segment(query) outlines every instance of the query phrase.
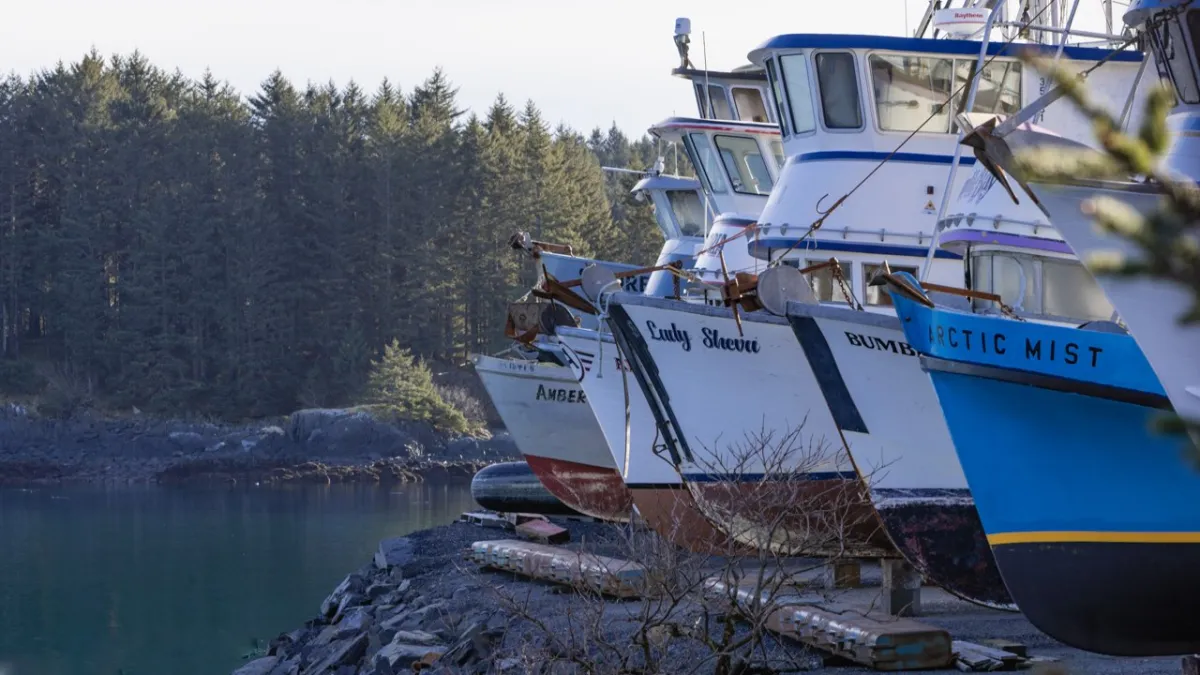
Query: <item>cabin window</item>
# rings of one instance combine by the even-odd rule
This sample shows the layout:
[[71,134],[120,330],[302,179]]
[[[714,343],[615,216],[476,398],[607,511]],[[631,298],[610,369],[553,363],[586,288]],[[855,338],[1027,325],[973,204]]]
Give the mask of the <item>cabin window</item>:
[[[885,54],[874,54],[868,59],[880,130],[910,132],[919,129],[924,132],[950,133],[953,108],[947,104],[952,92],[957,92],[957,108],[964,107],[969,90],[969,80],[976,63],[976,59],[956,59]],[[1022,95],[1022,71],[1020,62],[1007,60],[987,63],[980,74],[973,112],[1011,114],[1020,110]]]
[[712,193],[726,193],[725,183],[719,162],[707,136],[702,133],[690,133],[688,137],[693,147],[695,156],[699,159],[701,164],[698,168]]
[[775,68],[776,59],[769,59],[766,63],[766,69],[769,82],[771,86],[772,96],[777,114],[777,118],[781,133],[786,138],[790,133],[790,128],[784,108],[784,99],[781,87],[781,83]]
[[[1080,262],[1027,254],[1004,252],[987,252],[972,255],[971,266],[973,286],[976,290],[998,294],[1006,304],[1023,314],[1081,321],[1112,319],[1114,310],[1100,287]],[[992,303],[975,301],[977,307]]]
[[[1169,19],[1159,23],[1153,28],[1148,30],[1157,58],[1169,75],[1178,99],[1186,103],[1200,103],[1200,88],[1197,83],[1190,53],[1182,34],[1181,20]],[[1189,30],[1195,34],[1191,27],[1194,20],[1191,15],[1195,13],[1194,9],[1188,13]]]
[[792,120],[792,129],[794,133],[807,133],[815,130],[815,116],[812,104],[810,79],[807,58],[803,53],[780,56],[781,73],[787,94]]
[[[807,277],[814,292],[815,297],[821,302],[850,302],[842,289],[842,285],[835,278],[832,266],[827,266],[818,270],[808,273]],[[851,263],[845,262],[838,262],[839,267],[846,286],[849,287],[851,280]],[[805,266],[808,267],[828,262],[827,260],[808,259]]]
[[702,236],[704,232],[705,214],[704,204],[699,194],[694,190],[667,190],[666,194],[675,218],[681,232],[684,236]]
[[[887,291],[885,286],[871,286],[870,283],[876,275],[883,272],[883,265],[871,264],[863,264],[863,285],[866,305],[877,306],[892,306],[891,296]],[[897,266],[891,266],[892,273],[907,272],[915,277],[919,276],[917,267]]]
[[832,129],[857,129],[862,127],[862,117],[854,58],[852,54],[847,52],[836,52],[832,53],[820,53],[815,56],[815,63],[820,90],[822,110],[826,127]]
[[700,98],[700,108],[706,111],[706,116],[710,119],[731,120],[735,119],[730,106],[724,87],[719,85],[708,85],[708,99],[705,101],[703,85],[697,84],[697,91]]
[[772,153],[776,161],[777,172],[781,172],[786,160],[782,143],[777,139],[771,139],[769,143]]
[[[1021,107],[1021,63],[1013,61],[987,63],[983,68],[978,83],[975,101],[972,112],[1008,115],[1016,113]],[[956,106],[959,110],[964,107],[969,93],[969,80],[976,64],[976,60],[961,59],[956,61],[954,90],[959,91],[960,103]]]
[[914,131],[919,128],[926,132],[945,133],[949,131],[950,109],[946,104],[952,90],[953,74],[953,60],[946,58],[922,57],[898,55],[870,55],[869,63],[879,126],[884,131]]
[[715,141],[733,186],[735,192],[750,194],[768,194],[773,186],[771,177],[760,151],[759,145],[755,139],[735,136],[715,135]]
[[755,122],[766,123],[770,121],[764,101],[762,91],[756,88],[732,87],[731,92],[739,120]]
[[1115,311],[1102,289],[1089,272],[1080,262],[1071,260],[1043,259],[1041,263],[1042,267],[1042,313],[1047,315],[1087,320],[1111,320]]

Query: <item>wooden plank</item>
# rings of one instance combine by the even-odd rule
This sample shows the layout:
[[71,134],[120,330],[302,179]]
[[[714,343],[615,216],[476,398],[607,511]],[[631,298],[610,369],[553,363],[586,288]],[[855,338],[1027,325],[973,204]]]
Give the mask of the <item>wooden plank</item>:
[[980,640],[979,644],[1011,653],[1019,657],[1024,658],[1028,658],[1028,651],[1026,645],[1008,640],[995,638],[991,639]]
[[639,597],[644,593],[646,573],[642,566],[630,561],[574,551],[543,544],[513,540],[474,542],[467,557],[482,566],[510,571],[527,576],[575,587],[581,586],[609,595],[620,597]]
[[460,520],[464,522],[480,526],[501,529],[511,529],[512,526],[506,518],[502,515],[488,512],[477,511],[475,512],[465,512],[460,516]]
[[515,527],[517,534],[523,538],[546,544],[562,544],[570,541],[569,531],[546,520],[538,520],[534,519],[521,523]]
[[766,625],[769,630],[821,650],[882,671],[896,671],[944,668],[953,665],[955,661],[951,639],[947,631],[910,619],[892,619],[878,620],[856,614],[854,607],[824,604],[820,607],[801,604],[781,604],[777,598],[761,597],[761,589],[731,588],[722,579],[712,578],[706,585],[710,589],[723,594],[735,589],[738,604],[745,613],[767,602],[768,610]]

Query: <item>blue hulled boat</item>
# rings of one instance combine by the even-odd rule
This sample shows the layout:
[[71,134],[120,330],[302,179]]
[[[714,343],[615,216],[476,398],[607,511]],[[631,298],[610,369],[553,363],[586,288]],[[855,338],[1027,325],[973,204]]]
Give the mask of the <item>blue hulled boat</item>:
[[1116,655],[1184,654],[1200,651],[1200,619],[1190,602],[1200,596],[1200,512],[1200,472],[1190,462],[1179,438],[1154,431],[1152,419],[1170,406],[1164,390],[1133,338],[1112,322],[1091,322],[1078,327],[980,314],[935,305],[914,277],[901,271],[886,278],[907,342],[916,350],[932,382],[988,538],[1008,590],[1033,624],[1054,638],[1085,650]]

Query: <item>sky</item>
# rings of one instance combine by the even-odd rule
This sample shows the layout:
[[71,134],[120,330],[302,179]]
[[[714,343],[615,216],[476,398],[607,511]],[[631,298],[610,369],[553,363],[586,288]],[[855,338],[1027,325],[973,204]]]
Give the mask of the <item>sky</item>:
[[[0,71],[26,75],[62,62],[76,62],[93,47],[105,56],[140,51],[157,66],[197,78],[207,69],[247,96],[277,68],[295,84],[355,81],[372,93],[385,77],[407,92],[440,66],[458,88],[461,107],[483,114],[500,92],[518,107],[531,98],[553,126],[561,122],[584,132],[613,125],[636,137],[654,123],[675,114],[694,115],[697,108],[688,82],[669,74],[679,61],[673,38],[676,17],[689,17],[692,25],[691,62],[724,71],[746,63],[746,53],[768,38],[781,33],[854,33],[905,36],[920,19],[928,0],[687,0],[609,0],[603,3],[566,0],[212,0],[197,3],[175,0],[11,0],[0,23]],[[1097,0],[1082,1],[1077,27],[1102,27]]]

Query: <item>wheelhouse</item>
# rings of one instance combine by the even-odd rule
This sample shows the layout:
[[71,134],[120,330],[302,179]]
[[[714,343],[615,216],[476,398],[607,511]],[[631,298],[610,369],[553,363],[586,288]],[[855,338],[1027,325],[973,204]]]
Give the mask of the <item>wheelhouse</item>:
[[[957,39],[927,39],[858,35],[797,34],[773,37],[749,54],[750,60],[764,67],[776,109],[786,160],[777,188],[763,210],[748,243],[752,256],[805,268],[836,257],[840,264],[810,274],[819,300],[833,302],[859,301],[865,306],[890,304],[887,296],[867,284],[885,260],[895,269],[918,273],[928,257],[930,282],[961,284],[961,251],[935,248],[936,224],[970,169],[955,174],[953,168],[974,166],[973,154],[960,152],[957,114],[967,110],[973,82],[977,82],[968,115],[974,119],[1012,115],[1051,86],[1033,69],[1024,67],[1015,54],[1018,48],[1057,49],[1043,45],[1009,45]],[[1108,60],[1089,75],[1088,83],[1103,104],[1120,113],[1142,66],[1141,53],[1064,45],[1061,64],[1078,72]],[[1048,105],[1034,122],[1066,137],[1095,146],[1091,126],[1073,105],[1064,100]]]
[[[650,134],[669,143],[681,144],[693,165],[712,214],[738,213],[758,215],[779,178],[783,161],[783,151],[777,126],[766,124],[671,117],[651,127]],[[707,235],[707,222],[698,235]]]

